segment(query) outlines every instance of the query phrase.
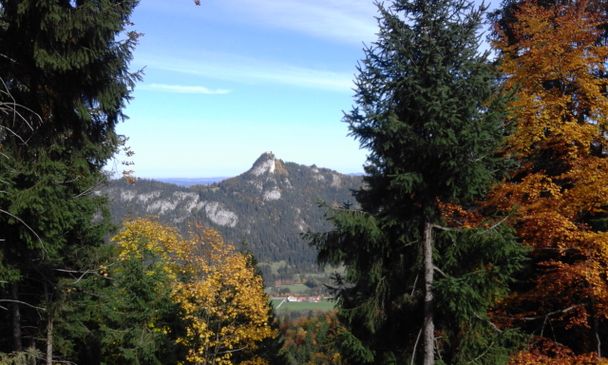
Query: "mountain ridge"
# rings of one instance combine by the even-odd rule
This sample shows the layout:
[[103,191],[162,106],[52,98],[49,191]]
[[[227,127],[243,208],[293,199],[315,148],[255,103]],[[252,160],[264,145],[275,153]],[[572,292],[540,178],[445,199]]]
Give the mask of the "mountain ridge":
[[164,223],[175,226],[185,232],[193,222],[217,229],[231,242],[235,243],[240,249],[250,251],[254,254],[261,270],[268,279],[281,278],[297,272],[316,270],[316,253],[302,238],[300,234],[309,230],[320,231],[330,228],[324,216],[324,210],[318,207],[320,202],[333,205],[356,202],[351,193],[361,186],[362,176],[349,176],[329,169],[283,161],[270,152],[265,152],[256,159],[251,168],[240,175],[207,185],[179,186],[148,179],[139,179],[131,185],[122,180],[111,181],[102,191],[109,197],[111,211],[115,224],[129,217],[154,216]]

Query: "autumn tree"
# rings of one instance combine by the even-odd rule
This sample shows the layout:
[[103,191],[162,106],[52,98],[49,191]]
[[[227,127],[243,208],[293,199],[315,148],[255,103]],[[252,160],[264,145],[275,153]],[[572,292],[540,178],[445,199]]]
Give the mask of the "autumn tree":
[[478,34],[484,9],[476,7],[472,2],[457,0],[415,1],[395,0],[387,7],[379,5],[379,38],[365,53],[356,81],[356,107],[344,117],[353,135],[369,150],[364,187],[355,193],[361,209],[348,208],[330,211],[333,230],[309,236],[319,252],[320,262],[345,265],[346,276],[337,278],[336,291],[341,319],[349,330],[343,339],[349,350],[343,354],[350,363],[416,363],[433,364],[436,360],[454,364],[474,362],[493,364],[505,362],[511,345],[508,333],[497,331],[487,317],[486,310],[505,294],[511,273],[520,267],[523,253],[509,229],[503,225],[478,223],[478,227],[448,226],[441,207],[451,205],[469,208],[485,194],[503,163],[495,154],[506,130],[503,124],[502,98],[497,96],[497,73],[485,55],[478,51]]
[[269,323],[268,312],[269,301],[263,290],[263,281],[261,276],[257,274],[250,257],[236,251],[234,246],[226,244],[217,231],[207,229],[188,244],[198,246],[194,261],[190,255],[187,271],[191,271],[192,280],[178,283],[175,288],[174,298],[182,309],[186,323],[186,335],[177,341],[188,349],[187,361],[197,364],[233,364],[235,359],[239,359],[238,363],[264,364],[264,359],[249,358],[244,355],[256,353],[258,343],[275,335]]
[[146,324],[150,332],[168,333],[175,337],[174,342],[186,351],[182,363],[203,364],[266,364],[266,360],[256,355],[259,343],[276,335],[269,322],[269,301],[263,290],[262,278],[257,274],[250,257],[235,250],[234,246],[225,243],[217,231],[208,229],[194,233],[188,238],[184,238],[175,231],[150,220],[138,219],[124,223],[124,229],[113,239],[119,246],[118,262],[129,262],[134,259],[145,265],[144,277],[158,277],[160,294],[170,289],[170,298],[178,307],[182,331],[177,332],[167,323],[148,316]]
[[345,333],[345,329],[339,321],[335,312],[331,311],[326,313],[316,313],[293,320],[284,319],[281,323],[281,333],[284,337],[284,342],[281,351],[285,357],[284,365],[347,365],[343,357],[340,353],[341,341],[340,337]]
[[608,278],[608,235],[606,221],[608,202],[608,153],[606,136],[608,105],[606,69],[608,50],[605,43],[606,11],[597,11],[597,2],[583,0],[568,2],[510,2],[509,11],[498,14],[496,45],[499,50],[507,87],[514,91],[516,97],[510,106],[509,121],[514,128],[505,152],[518,160],[519,168],[510,179],[495,189],[491,203],[506,211],[516,208],[514,219],[518,237],[531,249],[532,266],[524,274],[515,294],[502,304],[495,316],[506,324],[518,326],[537,337],[529,351],[518,355],[514,360],[515,364],[546,363],[583,363],[606,354],[602,346],[608,339]]
[[95,253],[97,260],[89,265],[93,269],[86,275],[78,274],[74,280],[62,283],[60,288],[64,294],[65,300],[55,326],[57,335],[56,351],[66,360],[81,364],[175,364],[185,358],[185,352],[175,342],[183,332],[184,323],[180,318],[180,308],[173,298],[173,288],[176,278],[170,249],[183,240],[176,230],[153,222],[142,221],[135,225],[127,224],[111,244],[98,248]]

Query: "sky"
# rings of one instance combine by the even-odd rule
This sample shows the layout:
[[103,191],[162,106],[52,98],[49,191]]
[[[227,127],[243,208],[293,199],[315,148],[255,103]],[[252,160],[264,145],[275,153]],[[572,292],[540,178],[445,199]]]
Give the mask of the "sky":
[[[133,70],[144,69],[143,81],[139,82],[125,111],[130,118],[116,129],[129,138],[128,145],[135,153],[133,157],[135,176],[149,178],[186,177],[227,177],[237,175],[249,169],[257,157],[267,151],[272,151],[276,157],[287,161],[330,168],[345,173],[360,173],[367,153],[349,133],[342,117],[353,105],[353,82],[356,64],[363,56],[363,46],[375,40],[376,24],[376,8],[370,0],[203,0],[201,6],[195,6],[192,0],[142,0],[132,15],[133,30],[142,33],[131,64]],[[109,168],[120,171],[120,161],[125,158],[120,156]]]

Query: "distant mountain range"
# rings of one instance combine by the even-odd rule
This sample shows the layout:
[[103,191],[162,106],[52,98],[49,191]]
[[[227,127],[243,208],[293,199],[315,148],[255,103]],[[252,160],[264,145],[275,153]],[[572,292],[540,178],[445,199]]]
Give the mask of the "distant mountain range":
[[170,183],[151,180],[137,180],[133,185],[121,180],[113,180],[102,191],[109,197],[113,219],[117,223],[128,217],[153,216],[165,223],[176,226],[185,231],[191,222],[198,222],[220,231],[227,240],[254,254],[266,279],[286,278],[295,273],[316,271],[316,253],[301,237],[301,233],[308,231],[321,231],[329,228],[324,216],[325,210],[319,207],[320,202],[332,205],[355,202],[351,191],[360,188],[362,181],[362,176],[345,175],[328,169],[313,166],[305,166],[277,159],[272,153],[264,153],[258,158],[250,169],[241,175],[209,184],[209,180],[191,179],[179,179]]
[[209,178],[156,178],[152,180],[154,180],[169,184],[172,184],[180,186],[190,187],[196,185],[209,185],[221,182],[222,181],[228,179],[227,177],[213,177]]
[[[224,180],[230,179],[227,177],[222,177],[184,178],[176,178],[167,177],[163,178],[150,178],[153,180],[169,184],[173,184],[175,185],[189,187],[197,185],[210,185],[218,183]],[[349,173],[345,175],[352,176],[363,176],[363,173]]]

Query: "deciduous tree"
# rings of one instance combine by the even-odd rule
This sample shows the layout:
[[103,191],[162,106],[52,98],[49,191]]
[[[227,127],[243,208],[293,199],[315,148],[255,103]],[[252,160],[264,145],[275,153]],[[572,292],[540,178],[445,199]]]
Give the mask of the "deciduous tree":
[[608,113],[606,66],[608,59],[608,49],[602,41],[607,20],[605,11],[599,11],[593,2],[583,0],[568,2],[543,2],[527,1],[511,4],[510,12],[499,19],[496,42],[502,61],[501,69],[506,77],[506,86],[515,92],[516,99],[511,103],[510,122],[515,128],[505,152],[517,158],[520,167],[509,180],[495,189],[491,203],[505,210],[516,209],[515,222],[518,236],[532,249],[532,264],[517,287],[517,293],[503,303],[496,315],[507,323],[519,326],[539,337],[535,347],[528,354],[520,354],[516,363],[548,363],[588,361],[589,357],[576,354],[596,353],[590,357],[606,354],[601,345],[608,339],[606,328],[608,316],[608,233],[604,223],[608,201],[608,168],[606,132]]
[[[125,223],[125,228],[113,239],[119,244],[119,261],[136,259],[146,264],[144,274],[149,277],[159,276],[168,279],[169,287],[161,285],[162,290],[171,289],[171,298],[179,307],[179,318],[184,328],[183,333],[174,333],[177,342],[186,352],[184,362],[195,364],[230,364],[237,363],[263,364],[267,361],[255,355],[259,343],[276,335],[269,322],[269,301],[263,290],[263,281],[256,271],[249,256],[236,251],[234,246],[225,243],[217,231],[208,229],[193,233],[189,239],[182,238],[176,231],[149,220],[139,219]],[[151,317],[149,327],[162,332],[172,331],[170,327],[157,325]]]

